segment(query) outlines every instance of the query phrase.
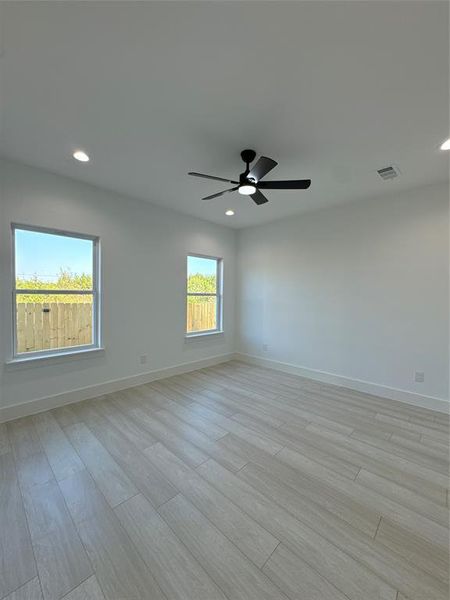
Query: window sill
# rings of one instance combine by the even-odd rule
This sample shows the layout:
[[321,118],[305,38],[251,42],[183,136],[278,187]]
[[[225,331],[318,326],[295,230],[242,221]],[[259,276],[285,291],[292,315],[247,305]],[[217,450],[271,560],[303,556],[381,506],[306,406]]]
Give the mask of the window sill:
[[185,336],[186,339],[193,339],[210,336],[215,335],[222,334],[225,332],[222,330],[216,330],[212,331],[208,331],[195,333],[186,333]]
[[104,347],[93,347],[91,348],[87,348],[76,350],[56,352],[55,353],[30,356],[18,356],[4,362],[6,365],[12,367],[22,365],[35,365],[55,360],[59,363],[61,359],[71,360],[70,359],[82,358],[104,352]]

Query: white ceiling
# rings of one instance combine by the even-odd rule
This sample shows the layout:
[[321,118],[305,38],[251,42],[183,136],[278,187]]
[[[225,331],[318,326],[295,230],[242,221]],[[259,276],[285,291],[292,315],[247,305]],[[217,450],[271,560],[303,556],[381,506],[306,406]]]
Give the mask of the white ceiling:
[[[1,155],[18,160],[222,224],[239,227],[261,223],[320,207],[448,179],[448,157],[438,147],[449,134],[449,67],[448,2],[372,1],[356,2],[253,2],[1,2],[2,50],[0,61]],[[309,191],[267,192],[270,203],[259,207],[236,193],[206,203],[199,198],[225,188],[221,183],[190,178],[186,172],[194,170],[234,179],[243,170],[239,152],[247,146],[280,162],[267,179],[312,178]],[[383,183],[374,170],[395,162],[403,174],[398,180]],[[79,146],[93,157],[89,164],[76,163],[70,155]],[[223,216],[228,207],[237,210],[234,218]]]

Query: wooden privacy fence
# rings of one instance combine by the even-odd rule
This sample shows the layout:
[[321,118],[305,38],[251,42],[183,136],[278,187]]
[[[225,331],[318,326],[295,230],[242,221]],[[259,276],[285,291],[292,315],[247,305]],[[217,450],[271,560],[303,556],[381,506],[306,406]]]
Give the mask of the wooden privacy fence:
[[73,346],[92,344],[92,303],[88,302],[78,303],[70,303],[17,303],[17,352],[28,352]]
[[[17,352],[20,353],[92,344],[92,302],[73,303],[61,302],[59,303],[17,303]],[[187,332],[216,329],[216,304],[209,302],[187,304]]]
[[216,328],[216,302],[203,302],[199,303],[187,303],[187,332],[200,331]]

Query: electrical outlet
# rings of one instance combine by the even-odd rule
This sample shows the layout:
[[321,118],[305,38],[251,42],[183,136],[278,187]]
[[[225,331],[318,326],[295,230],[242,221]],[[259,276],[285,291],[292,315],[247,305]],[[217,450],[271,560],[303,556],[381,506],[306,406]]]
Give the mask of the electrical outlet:
[[424,381],[424,372],[416,371],[415,374],[415,382],[419,383],[423,383]]
[[263,351],[268,351],[268,344],[263,344],[262,347]]
[[147,355],[145,354],[143,355],[141,355],[139,361],[140,359],[140,364],[143,365],[147,363]]

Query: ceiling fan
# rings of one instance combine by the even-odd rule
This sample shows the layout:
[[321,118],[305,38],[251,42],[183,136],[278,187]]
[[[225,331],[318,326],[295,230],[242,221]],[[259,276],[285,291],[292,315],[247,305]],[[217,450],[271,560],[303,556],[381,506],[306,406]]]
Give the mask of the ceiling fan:
[[231,180],[219,177],[193,172],[187,173],[192,176],[215,180],[235,184],[235,187],[201,198],[204,200],[209,200],[237,190],[240,194],[250,196],[257,206],[268,202],[268,200],[261,191],[263,189],[283,189],[288,190],[309,188],[311,184],[311,180],[292,180],[270,181],[261,181],[278,163],[272,159],[262,156],[258,160],[250,169],[250,165],[255,159],[257,153],[253,150],[247,149],[241,152],[241,157],[246,165],[246,170],[239,177],[239,181]]

